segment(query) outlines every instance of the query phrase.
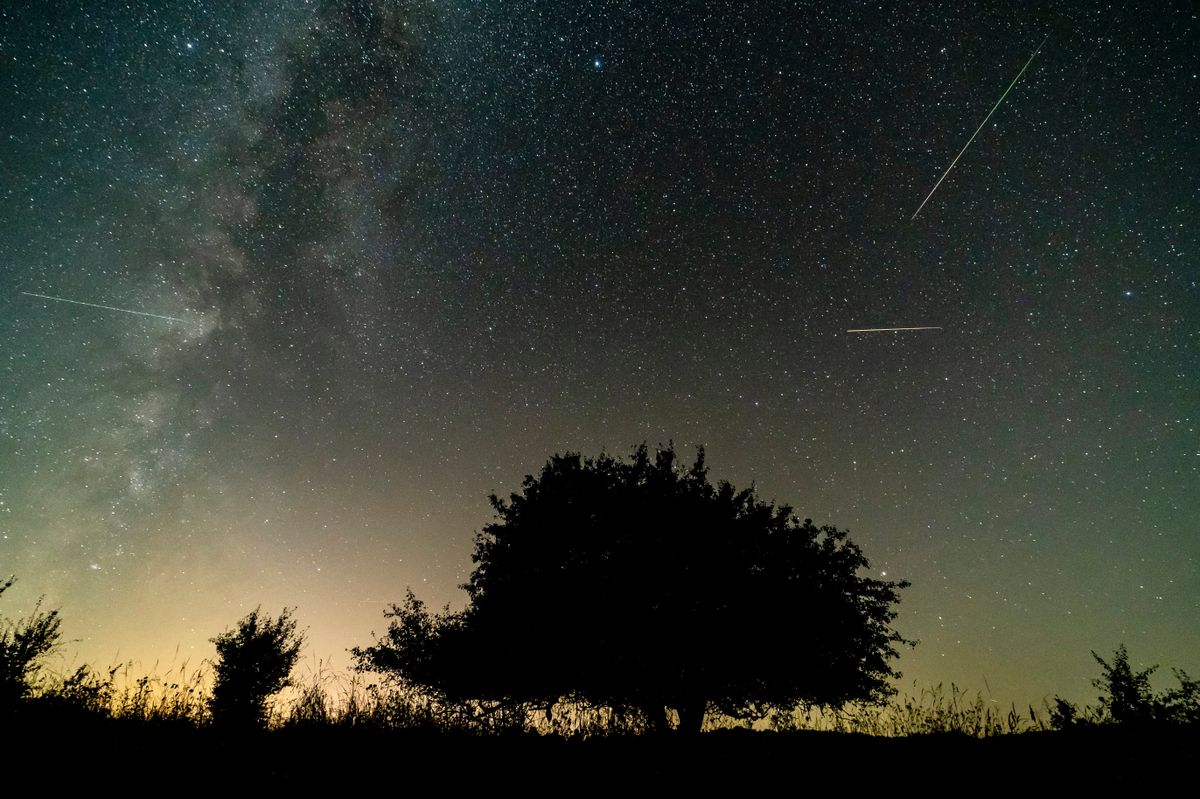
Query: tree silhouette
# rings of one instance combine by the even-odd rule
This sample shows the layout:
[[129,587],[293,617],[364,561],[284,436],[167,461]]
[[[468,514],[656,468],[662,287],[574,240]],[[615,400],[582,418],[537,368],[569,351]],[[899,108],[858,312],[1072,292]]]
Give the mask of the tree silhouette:
[[1156,694],[1152,690],[1150,678],[1158,667],[1153,666],[1137,672],[1131,667],[1126,647],[1122,643],[1115,652],[1111,664],[1094,652],[1090,653],[1101,667],[1103,675],[1092,680],[1093,686],[1102,691],[1097,706],[1080,708],[1061,697],[1055,696],[1050,718],[1051,726],[1056,729],[1066,729],[1097,723],[1136,726],[1156,724],[1195,726],[1200,724],[1200,684],[1181,669],[1171,669],[1179,683],[1177,688]]
[[303,634],[297,632],[297,624],[292,615],[294,609],[285,608],[276,620],[256,609],[238,622],[236,630],[228,631],[211,639],[217,650],[214,687],[209,706],[215,723],[239,727],[262,727],[266,723],[268,698],[288,685],[290,673],[298,658],[304,642]]
[[1103,670],[1102,677],[1092,680],[1093,686],[1105,692],[1099,698],[1100,706],[1112,722],[1124,724],[1152,722],[1160,713],[1162,704],[1154,695],[1150,683],[1150,677],[1158,666],[1135,672],[1130,666],[1126,647],[1122,643],[1116,651],[1111,665],[1093,651],[1092,655]]
[[678,713],[680,730],[699,731],[707,710],[747,719],[801,703],[836,707],[853,700],[878,701],[891,695],[889,662],[904,639],[889,627],[902,583],[862,577],[868,561],[842,530],[798,519],[789,507],[760,502],[753,491],[709,482],[702,449],[690,469],[678,466],[673,445],[650,455],[643,444],[628,463],[604,455],[590,460],[571,454],[552,457],[537,477],[526,476],[521,494],[489,498],[498,518],[476,537],[474,572],[465,586],[470,602],[462,612],[431,614],[410,591],[403,606],[392,605],[388,633],[373,646],[354,650],[357,668],[389,673],[452,700],[476,699],[544,706],[565,698],[608,707],[641,710],[656,728],[666,728],[668,707]]
[[[0,711],[9,710],[29,694],[34,685],[35,676],[41,668],[44,658],[60,644],[61,636],[59,610],[42,611],[40,598],[31,616],[13,621],[0,617]],[[0,595],[14,584],[15,576],[0,582]]]

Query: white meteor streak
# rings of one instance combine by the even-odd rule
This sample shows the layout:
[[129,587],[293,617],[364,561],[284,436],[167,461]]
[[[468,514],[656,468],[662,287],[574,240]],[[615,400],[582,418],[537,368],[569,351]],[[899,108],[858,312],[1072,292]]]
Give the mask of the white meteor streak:
[[187,320],[174,317],[92,303],[30,292],[22,291],[20,293],[24,295],[49,300],[114,311],[159,319],[186,324]]
[[915,219],[970,145],[1011,90],[1015,85],[1032,62],[1050,35],[1047,34],[1007,88],[994,105],[957,155],[953,160],[914,213],[910,219]]
[[937,330],[944,329],[940,326],[915,326],[913,327],[893,327],[871,328],[847,329],[846,333],[863,333],[886,332],[916,331]]

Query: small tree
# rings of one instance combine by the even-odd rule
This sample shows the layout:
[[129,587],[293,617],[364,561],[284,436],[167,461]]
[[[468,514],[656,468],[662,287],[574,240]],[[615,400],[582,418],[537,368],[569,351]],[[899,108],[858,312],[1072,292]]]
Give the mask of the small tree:
[[1107,662],[1093,651],[1092,656],[1100,665],[1103,671],[1102,676],[1092,680],[1092,685],[1103,692],[1098,699],[1098,705],[1080,708],[1060,697],[1055,697],[1050,719],[1052,728],[1063,729],[1096,723],[1130,725],[1151,723],[1179,725],[1200,725],[1200,683],[1190,678],[1184,670],[1172,669],[1179,684],[1177,688],[1157,694],[1153,693],[1149,679],[1157,669],[1157,665],[1137,672],[1131,668],[1126,648],[1123,644],[1116,650],[1112,663]]
[[304,642],[304,634],[297,632],[297,623],[292,615],[295,609],[284,608],[276,620],[256,609],[238,623],[237,628],[210,639],[216,646],[215,679],[209,707],[215,723],[241,727],[260,727],[266,724],[268,698],[290,684],[289,678]]
[[[40,598],[31,616],[13,621],[0,617],[0,710],[11,709],[32,690],[37,672],[42,668],[44,657],[59,646],[61,640],[60,619],[57,610],[43,612]],[[11,577],[0,584],[0,594],[12,586],[16,577]]]
[[1164,702],[1167,707],[1167,716],[1172,722],[1200,727],[1200,682],[1189,677],[1187,673],[1180,669],[1171,669],[1179,683],[1179,687],[1168,691],[1164,698]]
[[1126,724],[1153,721],[1159,713],[1161,703],[1153,694],[1149,678],[1157,668],[1157,665],[1138,672],[1133,671],[1129,663],[1126,647],[1122,643],[1116,651],[1112,663],[1108,663],[1093,651],[1092,655],[1103,669],[1102,677],[1092,680],[1093,686],[1105,692],[1098,700],[1108,719],[1115,723]]
[[471,601],[463,612],[431,615],[411,592],[403,606],[392,606],[387,636],[372,647],[354,650],[359,669],[386,672],[452,700],[483,700],[544,708],[563,698],[620,710],[637,709],[658,729],[667,727],[668,707],[677,713],[680,730],[698,731],[708,710],[748,719],[800,703],[827,706],[882,699],[892,693],[890,661],[905,640],[889,627],[903,582],[878,581],[864,575],[868,561],[842,530],[798,519],[790,507],[759,502],[753,490],[709,483],[702,450],[691,468],[678,466],[673,446],[650,455],[643,444],[628,463],[608,457],[555,456],[509,500],[490,497],[498,518],[476,538],[475,570],[465,588]]

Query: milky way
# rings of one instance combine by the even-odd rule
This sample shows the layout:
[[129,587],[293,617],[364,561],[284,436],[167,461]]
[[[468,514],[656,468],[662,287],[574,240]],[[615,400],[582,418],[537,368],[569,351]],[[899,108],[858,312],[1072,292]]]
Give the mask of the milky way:
[[[210,638],[252,609],[296,605],[316,656],[343,665],[409,586],[434,606],[462,603],[474,532],[491,519],[487,493],[513,491],[555,451],[626,454],[642,441],[706,447],[711,473],[850,531],[877,571],[910,582],[895,626],[920,644],[902,657],[903,685],[951,682],[1018,701],[1091,696],[1092,656],[1126,643],[1134,660],[1200,670],[1200,380],[1198,18],[1188,2],[1123,16],[1086,4],[829,5],[575,2],[194,2],[7,4],[0,11],[0,216],[0,576],[18,575],[1,611],[28,609],[40,594],[62,611],[73,657],[98,664],[210,658]],[[953,131],[970,131],[1044,36],[1052,37],[1010,101],[914,221],[908,213],[944,165]],[[853,335],[881,323],[943,326],[929,335]],[[176,323],[30,297],[29,293],[172,318]]]

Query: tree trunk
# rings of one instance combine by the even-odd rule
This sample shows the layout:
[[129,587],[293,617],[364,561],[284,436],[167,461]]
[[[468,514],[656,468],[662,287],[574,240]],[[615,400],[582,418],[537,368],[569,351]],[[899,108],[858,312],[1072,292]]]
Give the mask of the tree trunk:
[[667,714],[667,708],[662,705],[657,705],[650,704],[642,706],[642,710],[651,726],[651,732],[655,734],[664,734],[670,730],[670,726]]
[[678,733],[686,735],[694,735],[700,732],[705,717],[706,705],[705,700],[693,700],[678,707],[679,720]]

